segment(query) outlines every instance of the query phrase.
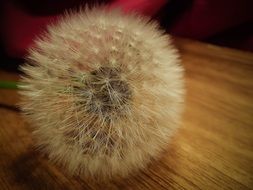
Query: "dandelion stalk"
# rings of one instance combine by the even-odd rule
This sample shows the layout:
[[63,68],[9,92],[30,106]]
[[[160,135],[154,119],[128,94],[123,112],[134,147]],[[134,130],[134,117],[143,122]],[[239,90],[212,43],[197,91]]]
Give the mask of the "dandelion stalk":
[[18,82],[14,81],[4,81],[0,80],[0,89],[18,89]]

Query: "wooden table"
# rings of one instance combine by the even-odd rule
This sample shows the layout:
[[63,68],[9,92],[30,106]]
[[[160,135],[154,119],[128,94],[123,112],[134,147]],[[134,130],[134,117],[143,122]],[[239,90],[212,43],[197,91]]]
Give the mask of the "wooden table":
[[[244,189],[253,189],[253,54],[219,47],[183,39],[177,39],[175,43],[182,55],[182,59],[185,69],[186,89],[187,87],[186,106],[182,126],[173,138],[165,153],[158,161],[151,163],[147,170],[125,179],[104,184],[98,184],[82,180],[77,177],[69,177],[59,168],[49,163],[47,159],[33,149],[33,142],[29,128],[13,105],[17,104],[19,97],[15,90],[0,90],[0,189],[29,189],[40,190],[51,189],[138,189]],[[18,79],[18,74],[0,71],[0,79]]]

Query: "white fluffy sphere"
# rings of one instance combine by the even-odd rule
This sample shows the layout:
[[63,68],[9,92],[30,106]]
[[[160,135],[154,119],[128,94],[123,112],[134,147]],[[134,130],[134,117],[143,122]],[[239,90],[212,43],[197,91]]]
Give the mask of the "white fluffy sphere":
[[62,165],[72,174],[81,175],[106,179],[117,176],[125,176],[134,171],[145,167],[151,158],[156,158],[165,149],[170,137],[178,126],[179,119],[182,111],[183,90],[183,69],[179,64],[178,53],[170,43],[170,37],[159,30],[159,26],[154,22],[134,14],[126,15],[118,11],[109,11],[104,8],[94,8],[65,16],[57,24],[50,26],[44,36],[36,41],[27,58],[27,63],[21,68],[24,72],[21,88],[22,99],[21,106],[28,119],[33,127],[33,131],[37,143],[48,155],[50,159]]

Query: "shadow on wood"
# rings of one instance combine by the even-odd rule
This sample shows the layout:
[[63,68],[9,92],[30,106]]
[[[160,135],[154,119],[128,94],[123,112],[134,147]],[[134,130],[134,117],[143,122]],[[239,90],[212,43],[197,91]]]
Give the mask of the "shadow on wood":
[[35,151],[29,151],[24,154],[20,155],[12,164],[10,167],[11,176],[13,180],[13,182],[26,187],[28,189],[35,190],[33,189],[40,190],[51,189],[49,190],[59,189],[56,181],[50,180],[48,180],[48,177],[49,173],[48,169],[44,167],[40,161],[39,156]]

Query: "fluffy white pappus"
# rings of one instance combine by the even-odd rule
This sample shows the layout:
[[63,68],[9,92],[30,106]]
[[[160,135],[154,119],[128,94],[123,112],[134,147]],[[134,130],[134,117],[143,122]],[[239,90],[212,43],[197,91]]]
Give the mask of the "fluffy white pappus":
[[135,14],[126,15],[118,11],[109,11],[105,8],[93,8],[70,14],[61,19],[56,24],[49,26],[45,35],[36,41],[27,58],[27,63],[21,67],[24,73],[21,80],[21,107],[32,126],[34,136],[38,145],[48,156],[51,160],[64,166],[71,174],[100,179],[110,179],[117,176],[126,176],[130,173],[144,168],[150,160],[159,156],[169,142],[170,137],[178,126],[182,109],[184,91],[183,70],[179,62],[178,53],[171,43],[170,37],[159,30],[159,24]]

